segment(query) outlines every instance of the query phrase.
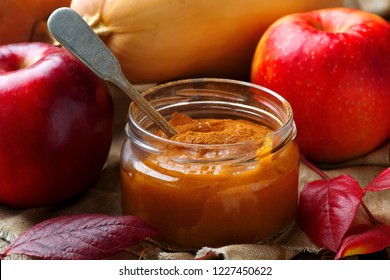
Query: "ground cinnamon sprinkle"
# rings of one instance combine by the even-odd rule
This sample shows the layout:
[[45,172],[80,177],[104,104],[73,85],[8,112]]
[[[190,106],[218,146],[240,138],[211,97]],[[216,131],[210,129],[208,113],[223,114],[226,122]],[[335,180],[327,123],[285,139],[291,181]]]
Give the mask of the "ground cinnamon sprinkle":
[[[235,120],[229,119],[193,119],[183,114],[178,113],[174,113],[170,121],[169,121],[179,133],[170,138],[170,140],[186,143],[199,144],[232,144],[262,139],[271,131],[268,127],[248,121],[239,119]],[[160,131],[156,134],[164,138],[165,134]]]

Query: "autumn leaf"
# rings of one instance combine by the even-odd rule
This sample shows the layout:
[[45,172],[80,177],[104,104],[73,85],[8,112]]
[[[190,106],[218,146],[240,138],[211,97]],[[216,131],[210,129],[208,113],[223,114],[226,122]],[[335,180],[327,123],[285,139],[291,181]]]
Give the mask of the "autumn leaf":
[[387,168],[382,172],[371,182],[370,182],[364,190],[367,191],[381,191],[385,190],[390,189],[390,168]]
[[353,177],[346,175],[342,175],[333,179],[320,180],[314,181],[305,186],[301,193],[299,202],[298,213],[298,223],[301,228],[315,244],[328,248],[336,253],[344,236],[348,230],[354,219],[363,196],[364,192],[357,181]]
[[43,259],[102,259],[113,255],[117,253],[131,245],[155,234],[156,232],[152,227],[142,220],[136,217],[130,216],[112,216],[101,214],[82,214],[78,215],[71,215],[59,217],[47,220],[34,226],[21,235],[10,244],[1,256],[3,258],[12,254],[23,254]]
[[[356,254],[366,254],[382,250],[390,245],[390,226],[381,223],[371,212],[365,203],[362,199],[367,191],[382,191],[390,189],[390,168],[384,169],[364,190],[360,187],[357,181],[350,176],[346,175],[342,175],[334,179],[329,178],[328,175],[309,161],[302,155],[301,160],[309,167],[324,179],[310,183],[302,190],[299,203],[298,212],[298,223],[301,228],[314,243],[327,248],[337,253],[335,258],[337,259]],[[362,224],[355,226],[351,226],[357,212],[360,205],[369,218],[370,224]]]
[[339,259],[346,256],[362,254],[366,254],[382,250],[390,245],[390,226],[383,224],[371,225],[373,224],[361,224],[353,227],[348,231],[345,237],[335,258],[335,259]]

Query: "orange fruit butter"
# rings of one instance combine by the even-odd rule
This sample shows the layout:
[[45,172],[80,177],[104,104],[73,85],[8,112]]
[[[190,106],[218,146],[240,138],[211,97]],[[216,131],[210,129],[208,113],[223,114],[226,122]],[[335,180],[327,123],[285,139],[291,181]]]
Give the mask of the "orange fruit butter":
[[272,150],[272,130],[264,125],[241,119],[193,119],[181,114],[174,114],[170,122],[179,133],[168,140],[161,130],[154,133],[160,138],[166,140],[168,148],[159,153],[146,154],[136,149],[131,141],[126,140],[121,151],[124,156],[121,166],[122,198],[122,208],[124,214],[139,216],[154,226],[158,232],[155,240],[164,244],[185,249],[196,249],[206,246],[221,246],[240,243],[254,243],[270,238],[290,225],[294,220],[296,213],[298,193],[298,174],[299,152],[295,141],[290,141],[276,151]]

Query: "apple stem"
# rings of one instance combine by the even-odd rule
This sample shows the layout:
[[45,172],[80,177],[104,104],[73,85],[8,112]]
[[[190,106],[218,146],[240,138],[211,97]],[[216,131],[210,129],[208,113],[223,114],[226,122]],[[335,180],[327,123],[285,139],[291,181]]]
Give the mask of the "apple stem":
[[302,155],[300,155],[300,157],[301,161],[307,165],[308,167],[314,171],[325,180],[328,181],[331,179],[328,175],[316,166],[308,160]]

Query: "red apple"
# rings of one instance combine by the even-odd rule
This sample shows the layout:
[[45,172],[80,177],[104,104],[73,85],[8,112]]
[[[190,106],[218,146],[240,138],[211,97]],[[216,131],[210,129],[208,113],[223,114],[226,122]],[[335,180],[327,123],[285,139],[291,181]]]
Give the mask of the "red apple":
[[47,206],[61,202],[83,191],[97,178],[107,157],[113,134],[113,106],[111,97],[105,84],[66,50],[49,44],[39,43],[22,43],[0,46],[0,203],[21,208]]
[[277,21],[265,32],[258,45],[253,59],[251,77],[252,82],[270,88],[283,96],[291,103],[298,131],[298,141],[301,152],[313,161],[326,163],[343,161],[360,156],[371,151],[390,139],[390,24],[378,16],[358,10],[343,8],[333,8],[285,16]]

